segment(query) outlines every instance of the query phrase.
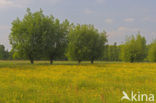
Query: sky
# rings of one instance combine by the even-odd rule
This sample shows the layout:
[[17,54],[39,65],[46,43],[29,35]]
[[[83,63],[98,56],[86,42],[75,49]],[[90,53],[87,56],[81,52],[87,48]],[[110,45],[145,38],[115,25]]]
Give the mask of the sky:
[[125,42],[127,36],[132,35],[136,35],[139,31],[145,38],[146,36],[147,43],[151,43],[156,37],[156,0],[0,0],[0,44],[1,44],[5,45],[6,49],[10,50],[11,49],[11,45],[9,43],[8,37],[11,31],[10,32],[11,26],[11,22],[17,18],[18,16],[21,20],[22,19],[26,12],[26,8],[30,8],[32,12],[39,11],[41,7],[45,15],[52,15],[56,18],[60,19],[62,21],[66,19],[67,19],[71,22],[77,24],[92,24],[101,31],[105,30],[107,32],[108,38],[108,43],[112,45],[115,41],[119,44],[124,43],[124,40]]

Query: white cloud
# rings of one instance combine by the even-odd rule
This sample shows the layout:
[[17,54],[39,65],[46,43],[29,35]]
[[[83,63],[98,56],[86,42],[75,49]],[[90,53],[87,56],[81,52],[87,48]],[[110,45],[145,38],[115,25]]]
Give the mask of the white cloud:
[[55,4],[63,0],[0,0],[0,8],[13,8],[11,7],[21,8],[25,7],[29,4],[34,3],[32,2],[39,3],[43,3],[48,2],[52,4]]
[[95,12],[87,8],[84,10],[85,15],[86,14],[93,14]]
[[110,32],[108,32],[109,36],[111,37],[115,36],[113,37],[120,36],[126,35],[125,36],[128,34],[134,34],[140,31],[142,29],[136,28],[130,28],[122,26],[118,27],[117,29]]
[[3,8],[7,6],[12,6],[13,4],[13,2],[12,1],[4,0],[0,0],[0,7]]
[[117,31],[124,32],[122,31],[127,32],[134,32],[140,30],[137,28],[130,28],[122,26],[118,28]]
[[14,7],[19,8],[25,7],[30,1],[31,0],[13,0],[15,1],[11,0],[0,0],[0,8],[10,8]]
[[134,22],[136,20],[133,18],[127,18],[123,20],[126,22]]
[[134,33],[134,35],[140,31],[141,30],[143,29],[137,28],[132,28],[121,26],[116,29],[109,32],[108,33],[108,37],[109,43],[113,44],[114,42],[118,42],[119,44],[123,43],[128,35],[133,35]]
[[105,22],[109,24],[112,24],[113,22],[113,20],[109,18],[104,20],[106,21]]

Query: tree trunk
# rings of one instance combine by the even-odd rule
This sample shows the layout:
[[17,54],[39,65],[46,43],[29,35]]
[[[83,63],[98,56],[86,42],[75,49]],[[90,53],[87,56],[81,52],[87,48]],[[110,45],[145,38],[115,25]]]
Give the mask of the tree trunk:
[[134,58],[132,57],[131,56],[130,62],[133,63],[134,62]]
[[32,64],[34,64],[34,60],[32,56],[31,55],[30,53],[29,57],[31,65]]
[[34,64],[34,61],[31,57],[30,62],[32,64]]
[[135,61],[131,60],[130,63],[133,63]]
[[50,64],[53,64],[53,59],[50,59]]
[[94,62],[94,60],[91,60],[91,64],[95,63]]
[[78,64],[80,64],[81,60],[78,60]]

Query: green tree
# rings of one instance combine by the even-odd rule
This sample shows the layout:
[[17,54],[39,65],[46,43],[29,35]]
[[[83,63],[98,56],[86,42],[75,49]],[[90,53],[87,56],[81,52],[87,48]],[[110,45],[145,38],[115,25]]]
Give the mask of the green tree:
[[42,30],[43,26],[43,22],[42,22],[45,16],[44,17],[43,13],[41,9],[40,11],[33,13],[29,10],[31,9],[27,9],[27,12],[23,19],[24,20],[21,20],[18,18],[12,22],[12,24],[11,33],[9,37],[10,39],[10,43],[12,46],[12,50],[15,56],[19,56],[21,57],[28,58],[31,62],[33,64],[35,58],[38,58],[36,57],[42,54],[40,54],[42,50],[41,45],[42,39],[42,35],[45,31]]
[[78,25],[75,27],[73,27],[70,31],[68,38],[69,42],[68,41],[67,56],[68,58],[74,60],[78,60],[79,64],[82,60],[90,60],[92,64],[93,63],[95,59],[99,58],[103,53],[104,48],[105,44],[106,40],[107,42],[106,36],[106,32],[99,33],[97,29],[95,29],[93,25]]
[[101,60],[108,61],[109,61],[109,55],[108,57],[109,49],[109,45],[107,45],[109,44],[105,45],[104,49],[103,56],[101,59]]
[[148,57],[149,61],[154,62],[156,62],[156,40],[154,40],[149,47],[148,53]]
[[114,44],[115,45],[109,45],[108,48],[108,60],[111,61],[119,61],[119,57],[120,49],[117,45],[116,41]]
[[44,24],[43,28],[45,32],[43,33],[42,40],[44,51],[44,55],[49,58],[50,62],[51,65],[53,61],[53,60],[57,58],[58,57],[63,56],[65,54],[65,50],[67,43],[67,35],[69,31],[69,25],[70,25],[68,21],[69,20],[66,20],[61,23],[60,22],[58,19],[54,19],[54,17],[53,16],[47,17],[49,16],[45,17],[43,21]]
[[[98,60],[97,59],[102,57],[103,55],[104,50],[105,48],[105,44],[107,41],[106,32],[99,33],[98,31],[93,31],[95,32],[90,33],[92,32],[89,33],[88,38],[86,38],[86,41],[88,50],[87,51],[88,57],[92,64],[94,63],[94,60]],[[92,29],[94,30],[94,26]]]
[[143,61],[145,59],[146,53],[146,42],[145,38],[140,35],[140,33],[138,33],[136,37],[136,38],[133,36],[129,37],[125,43],[122,47],[121,54],[121,58],[123,61],[138,62]]
[[4,45],[0,45],[0,59],[3,60],[9,59],[9,52],[5,50],[5,49]]

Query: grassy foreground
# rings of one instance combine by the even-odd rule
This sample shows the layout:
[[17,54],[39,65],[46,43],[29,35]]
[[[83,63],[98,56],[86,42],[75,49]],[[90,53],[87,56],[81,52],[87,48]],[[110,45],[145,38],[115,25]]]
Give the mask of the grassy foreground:
[[[122,103],[120,100],[123,95],[122,92],[123,90],[129,93],[132,91],[136,92],[140,91],[142,93],[147,93],[145,94],[151,93],[156,95],[156,64],[152,63],[133,63],[135,64],[127,63],[115,63],[97,62],[92,65],[86,62],[82,63],[81,65],[77,65],[76,62],[54,62],[54,65],[49,65],[48,62],[37,62],[32,66],[28,61],[11,61],[13,62],[5,61],[0,61],[0,103]],[[124,101],[124,103],[131,103],[127,101]]]

